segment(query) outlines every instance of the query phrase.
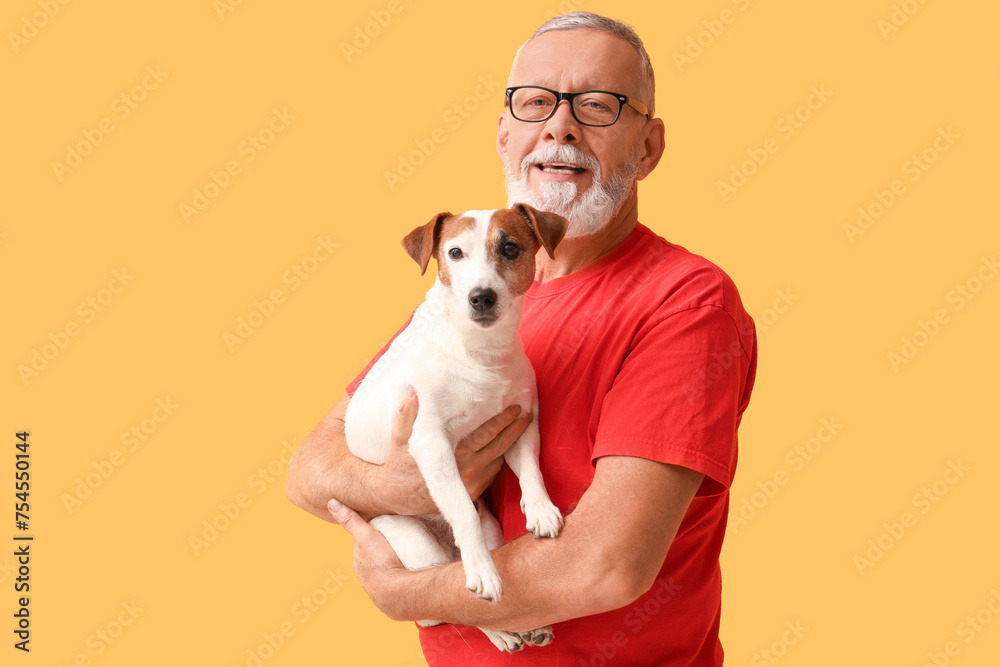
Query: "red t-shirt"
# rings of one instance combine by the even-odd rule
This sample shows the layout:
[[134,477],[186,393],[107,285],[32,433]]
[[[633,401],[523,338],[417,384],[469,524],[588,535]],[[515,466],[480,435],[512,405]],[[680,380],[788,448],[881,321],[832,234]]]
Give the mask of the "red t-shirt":
[[[728,516],[729,490],[737,462],[737,430],[750,396],[756,368],[756,331],[731,279],[711,262],[663,239],[639,223],[628,238],[606,255],[573,274],[532,286],[525,296],[520,334],[537,377],[541,439],[540,466],[550,498],[566,514],[572,511],[593,480],[596,460],[605,455],[628,455],[684,466],[706,476],[680,527],[653,587],[631,605],[617,610],[554,624],[555,641],[547,647],[527,647],[514,654],[500,653],[478,629],[448,624],[419,630],[425,657],[431,666],[542,665],[593,667],[604,665],[722,665],[723,651],[718,638],[721,600],[720,553]],[[508,541],[526,533],[517,478],[506,465],[487,493]],[[347,388],[351,394],[375,361]]]

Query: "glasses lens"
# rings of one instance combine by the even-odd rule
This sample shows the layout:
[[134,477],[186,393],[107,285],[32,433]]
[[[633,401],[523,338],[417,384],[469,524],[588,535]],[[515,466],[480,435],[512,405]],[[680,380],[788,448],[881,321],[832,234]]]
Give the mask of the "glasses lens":
[[577,95],[573,100],[574,111],[578,120],[583,123],[593,125],[608,125],[614,123],[620,111],[620,103],[618,98],[608,93],[596,91],[589,91]]
[[551,114],[556,103],[556,96],[550,92],[540,88],[526,87],[515,90],[511,97],[511,110],[515,118],[525,121],[538,121],[546,118]]

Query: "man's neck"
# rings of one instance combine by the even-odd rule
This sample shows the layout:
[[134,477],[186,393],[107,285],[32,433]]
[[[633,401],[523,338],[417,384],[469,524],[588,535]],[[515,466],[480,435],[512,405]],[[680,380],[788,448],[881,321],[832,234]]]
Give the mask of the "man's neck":
[[555,249],[555,258],[551,258],[541,249],[536,256],[535,280],[542,283],[574,273],[612,250],[630,235],[638,221],[637,200],[633,195],[626,203],[624,207],[612,221],[595,234],[565,239]]

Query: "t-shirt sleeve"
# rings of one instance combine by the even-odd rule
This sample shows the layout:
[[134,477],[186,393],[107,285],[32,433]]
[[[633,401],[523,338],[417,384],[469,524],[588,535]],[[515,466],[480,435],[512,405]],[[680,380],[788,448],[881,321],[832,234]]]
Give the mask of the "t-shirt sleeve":
[[736,462],[738,424],[749,397],[756,361],[756,344],[752,321],[739,327],[731,313],[716,305],[702,305],[670,314],[640,330],[609,391],[603,399],[592,460],[609,455],[633,456],[681,466],[703,473],[706,477],[697,494],[712,495],[722,492],[731,485]]
[[392,343],[409,325],[413,318],[412,312],[407,321],[392,337],[376,355],[346,388],[346,393],[353,398],[353,395],[363,380],[388,350]]

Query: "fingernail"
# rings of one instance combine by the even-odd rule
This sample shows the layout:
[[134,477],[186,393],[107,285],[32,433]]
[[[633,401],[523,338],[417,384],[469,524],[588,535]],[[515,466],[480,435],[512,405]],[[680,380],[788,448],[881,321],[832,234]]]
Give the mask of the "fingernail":
[[408,385],[407,390],[407,396],[408,398],[412,398],[416,396],[416,392],[414,387],[412,385]]
[[515,418],[519,416],[521,414],[522,410],[520,405],[516,404],[514,406],[515,410],[514,415]]
[[343,509],[343,505],[336,499],[330,499],[328,502],[328,508],[332,513],[337,513]]

